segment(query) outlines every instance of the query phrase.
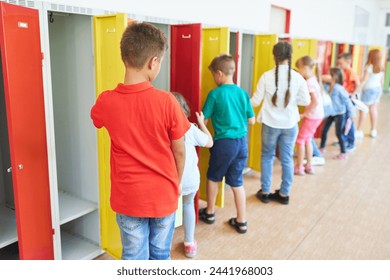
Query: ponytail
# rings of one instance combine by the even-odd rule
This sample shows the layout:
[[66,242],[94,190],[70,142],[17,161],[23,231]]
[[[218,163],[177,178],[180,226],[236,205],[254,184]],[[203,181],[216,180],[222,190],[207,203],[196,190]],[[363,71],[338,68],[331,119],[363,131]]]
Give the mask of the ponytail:
[[290,90],[291,74],[291,58],[292,57],[288,58],[288,86],[285,96],[285,107],[287,107],[289,103],[290,99]]
[[271,100],[273,105],[276,106],[278,105],[276,105],[277,99],[278,83],[278,76],[279,68],[279,64],[276,64],[275,73],[275,84],[276,88]]

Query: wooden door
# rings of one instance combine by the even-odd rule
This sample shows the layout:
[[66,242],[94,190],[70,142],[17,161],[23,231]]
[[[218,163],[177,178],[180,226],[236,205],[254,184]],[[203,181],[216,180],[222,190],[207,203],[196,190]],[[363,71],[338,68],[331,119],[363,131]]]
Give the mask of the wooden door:
[[[213,59],[220,54],[229,54],[229,41],[230,35],[228,27],[222,27],[220,28],[204,28],[202,32],[202,75],[201,98],[201,106],[203,107],[209,92],[216,87],[212,74],[208,67]],[[207,172],[210,153],[208,149],[201,149],[200,156],[200,163],[201,181],[199,193],[201,199],[206,200],[207,196],[206,190],[207,178],[206,176]],[[219,184],[216,205],[220,207],[224,207],[224,178],[223,181]],[[210,119],[207,126],[212,135],[214,135],[212,124]]]
[[39,15],[37,10],[1,3],[0,8],[1,19],[0,34],[2,68],[9,138],[12,174],[15,202],[15,207],[20,259],[54,259],[53,242],[53,233],[51,219],[51,214],[47,151],[42,69],[42,55],[40,43],[40,36]]
[[[253,72],[252,87],[252,91],[251,95],[255,92],[258,82],[262,74],[267,71],[274,67],[274,61],[272,51],[274,46],[278,41],[277,35],[272,34],[270,35],[255,35],[254,59]],[[249,148],[248,167],[252,169],[257,171],[261,171],[261,145],[262,141],[261,132],[261,124],[257,122],[254,125],[250,126]],[[261,105],[253,109],[254,110],[256,117],[261,109]]]
[[[95,56],[96,96],[105,90],[114,89],[118,83],[123,82],[125,70],[120,53],[120,40],[128,22],[125,14],[116,14],[112,15],[98,16],[94,17]],[[110,179],[110,139],[107,130],[103,128],[98,130],[99,177],[100,201],[101,247],[109,254],[116,258],[120,258],[122,249],[120,237],[120,232],[116,222],[116,216],[110,205],[110,190],[111,186]]]

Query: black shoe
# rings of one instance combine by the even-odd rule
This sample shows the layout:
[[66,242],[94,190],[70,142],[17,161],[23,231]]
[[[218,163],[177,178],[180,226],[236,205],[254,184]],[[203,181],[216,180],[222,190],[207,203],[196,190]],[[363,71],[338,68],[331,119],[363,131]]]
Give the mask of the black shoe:
[[269,194],[269,200],[272,200],[286,205],[289,204],[289,196],[284,197],[279,194],[280,190],[276,190],[275,193]]
[[256,197],[261,201],[264,203],[269,203],[269,194],[263,194],[262,189],[261,189],[256,193]]

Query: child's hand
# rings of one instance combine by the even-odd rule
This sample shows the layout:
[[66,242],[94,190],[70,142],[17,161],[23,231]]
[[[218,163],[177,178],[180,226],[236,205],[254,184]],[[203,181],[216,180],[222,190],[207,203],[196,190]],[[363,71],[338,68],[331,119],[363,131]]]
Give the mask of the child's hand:
[[201,124],[201,123],[204,124],[204,115],[202,111],[198,112],[200,113],[196,112],[195,112],[197,119],[198,123]]

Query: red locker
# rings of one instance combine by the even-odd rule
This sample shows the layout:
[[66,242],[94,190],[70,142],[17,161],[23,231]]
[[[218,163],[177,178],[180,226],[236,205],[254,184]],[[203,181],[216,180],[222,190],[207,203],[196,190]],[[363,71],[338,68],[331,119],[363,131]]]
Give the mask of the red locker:
[[20,259],[53,259],[53,248],[48,170],[44,104],[42,72],[42,57],[40,41],[39,15],[37,10],[1,3],[0,8],[1,19],[0,30],[1,55],[5,102],[8,130],[9,145],[12,173],[17,231]]
[[175,25],[171,26],[171,64],[170,87],[171,91],[181,93],[186,99],[191,109],[190,121],[196,123],[196,119],[195,112],[199,112],[201,110],[200,106],[201,96],[200,90],[201,82],[201,64],[200,60],[201,56],[201,24],[187,24],[185,25]]
[[[184,25],[171,25],[171,61],[170,84],[170,90],[173,92],[179,92],[185,97],[191,110],[191,115],[189,119],[192,123],[197,123],[195,112],[199,112],[201,109],[201,63],[201,39],[202,29],[201,24],[188,24]],[[198,192],[194,200],[195,200],[196,219],[198,222],[198,204],[199,196]]]

